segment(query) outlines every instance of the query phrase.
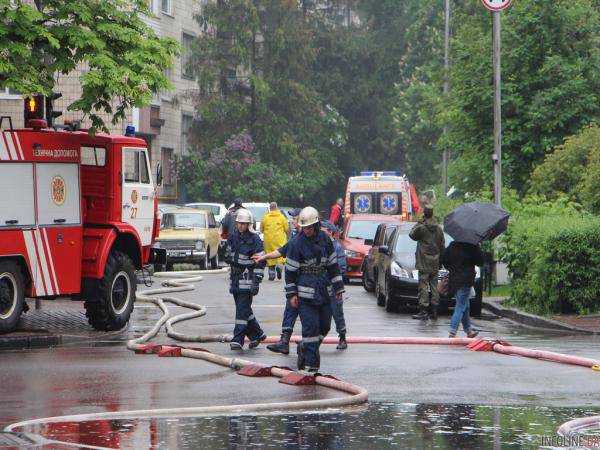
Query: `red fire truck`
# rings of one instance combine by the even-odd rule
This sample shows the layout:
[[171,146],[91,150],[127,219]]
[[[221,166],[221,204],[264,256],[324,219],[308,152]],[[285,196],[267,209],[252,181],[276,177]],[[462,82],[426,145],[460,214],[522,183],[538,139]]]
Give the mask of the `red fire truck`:
[[[54,299],[63,296],[84,300],[88,322],[97,330],[118,330],[128,322],[135,301],[136,283],[135,271],[164,256],[151,246],[159,231],[155,185],[151,175],[146,141],[133,137],[98,134],[92,136],[86,132],[48,129],[44,121],[31,120],[27,129],[0,131],[0,332],[8,332],[15,328],[22,313],[27,308],[24,298]],[[160,167],[156,175],[160,184]]]

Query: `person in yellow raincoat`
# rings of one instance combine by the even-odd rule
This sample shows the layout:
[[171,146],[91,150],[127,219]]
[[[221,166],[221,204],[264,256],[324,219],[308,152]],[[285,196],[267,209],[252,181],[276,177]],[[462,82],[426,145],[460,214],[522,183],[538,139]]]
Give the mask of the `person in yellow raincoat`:
[[[270,210],[263,218],[261,222],[261,231],[264,235],[264,249],[267,254],[282,247],[287,242],[289,230],[289,225],[287,219],[278,208],[277,203],[273,202],[270,205]],[[285,262],[285,258],[281,257],[276,259],[268,260],[269,280],[274,280],[276,275],[279,280],[282,278],[282,266]]]

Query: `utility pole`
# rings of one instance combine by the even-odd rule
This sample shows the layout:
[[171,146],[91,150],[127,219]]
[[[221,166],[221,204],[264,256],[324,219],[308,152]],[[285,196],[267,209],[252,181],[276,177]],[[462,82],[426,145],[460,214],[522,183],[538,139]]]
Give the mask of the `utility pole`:
[[[444,102],[448,102],[449,86],[449,63],[450,29],[450,0],[445,0],[445,33],[444,56],[444,77],[443,94]],[[443,150],[442,179],[443,193],[445,196],[448,191],[448,168],[450,156],[447,144],[446,143]],[[445,123],[443,130],[444,138],[447,134],[447,126]]]
[[501,110],[501,30],[500,11],[493,11],[493,56],[494,88],[494,153],[493,157],[494,167],[494,194],[496,206],[502,206],[502,133]]

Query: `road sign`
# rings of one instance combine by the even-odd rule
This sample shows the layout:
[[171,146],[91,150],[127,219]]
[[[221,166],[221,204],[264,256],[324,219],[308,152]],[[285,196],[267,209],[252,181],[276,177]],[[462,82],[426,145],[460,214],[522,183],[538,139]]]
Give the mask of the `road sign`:
[[513,0],[482,0],[482,2],[487,9],[491,11],[499,11],[503,10],[507,8],[511,5],[512,1]]

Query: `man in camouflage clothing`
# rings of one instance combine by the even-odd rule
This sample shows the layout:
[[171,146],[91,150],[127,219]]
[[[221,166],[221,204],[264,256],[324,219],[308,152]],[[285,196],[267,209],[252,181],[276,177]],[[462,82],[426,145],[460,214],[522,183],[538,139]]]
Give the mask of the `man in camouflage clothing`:
[[[439,294],[437,286],[438,278],[438,273],[440,266],[440,256],[443,252],[445,248],[445,241],[444,234],[433,215],[433,207],[427,204],[424,208],[423,219],[416,224],[409,234],[410,238],[418,242],[416,252],[416,268],[419,272],[419,313],[413,316],[414,319],[425,320],[429,319],[429,309],[431,309],[432,319],[437,319],[437,307],[439,303]],[[431,303],[429,295],[431,292]]]

